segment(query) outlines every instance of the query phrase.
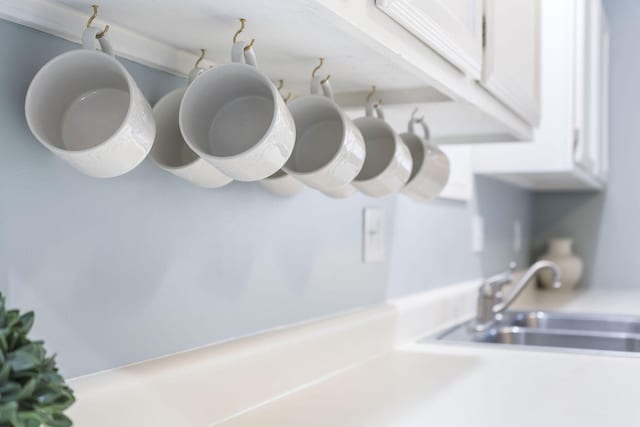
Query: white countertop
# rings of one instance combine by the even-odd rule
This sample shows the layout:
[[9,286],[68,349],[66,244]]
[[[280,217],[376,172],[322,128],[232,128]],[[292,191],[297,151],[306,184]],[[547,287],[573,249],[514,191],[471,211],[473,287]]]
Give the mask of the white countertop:
[[522,351],[496,350],[433,344],[421,344],[394,351],[306,389],[281,398],[220,425],[227,427],[257,426],[266,427],[310,426],[389,427],[437,426],[442,427],[558,426],[569,427],[635,426],[640,424],[640,387],[640,359]]
[[[436,426],[440,427],[561,426],[599,427],[619,425],[631,426],[640,425],[640,357],[616,356],[540,351],[518,348],[447,344],[439,343],[404,344],[390,352],[297,391],[286,395],[216,425],[227,427],[258,426],[265,427],[310,426],[389,427]],[[640,293],[627,291],[590,291],[562,295],[530,291],[519,304],[519,308],[529,307],[552,310],[634,314],[640,313]]]
[[[120,426],[153,427],[257,427],[399,427],[451,427],[551,426],[565,427],[640,426],[640,353],[586,354],[534,349],[530,347],[448,343],[440,341],[416,342],[420,339],[470,317],[474,313],[479,282],[475,280],[393,300],[385,304],[190,351],[71,380],[78,402],[68,411],[77,426],[105,427]],[[640,291],[537,292],[532,288],[519,297],[517,308],[628,314],[640,314]]]

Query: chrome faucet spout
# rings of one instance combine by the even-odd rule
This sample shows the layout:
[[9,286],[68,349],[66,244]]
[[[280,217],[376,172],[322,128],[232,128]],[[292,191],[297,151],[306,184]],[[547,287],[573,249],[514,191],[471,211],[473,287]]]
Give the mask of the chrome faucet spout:
[[551,269],[553,289],[561,287],[560,274],[559,267],[553,262],[545,260],[541,260],[532,265],[520,279],[514,289],[506,299],[506,300],[495,305],[492,310],[495,316],[503,312],[510,306],[532,280],[538,272],[544,269]]
[[539,271],[546,269],[551,269],[553,288],[561,287],[559,267],[554,263],[550,261],[543,260],[537,262],[531,266],[519,280],[507,298],[503,300],[503,293],[502,288],[507,285],[511,284],[513,271],[515,268],[515,264],[511,263],[508,270],[504,273],[493,276],[485,280],[479,290],[477,306],[477,313],[475,321],[472,324],[472,328],[476,331],[484,331],[499,318],[504,311],[512,304]]

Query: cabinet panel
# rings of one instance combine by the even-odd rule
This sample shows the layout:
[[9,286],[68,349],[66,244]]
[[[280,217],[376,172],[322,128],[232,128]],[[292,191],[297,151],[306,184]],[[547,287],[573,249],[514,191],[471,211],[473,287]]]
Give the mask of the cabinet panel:
[[482,84],[496,96],[531,124],[536,125],[539,121],[540,102],[539,97],[539,34],[540,6],[538,0],[485,0],[485,42]]
[[576,0],[577,20],[575,75],[574,124],[576,131],[574,158],[575,162],[588,172],[596,176],[605,177],[607,172],[608,154],[608,122],[609,34],[607,21],[602,4],[598,1]]
[[475,80],[480,79],[482,64],[482,0],[376,0],[376,5],[383,11],[405,28]]
[[481,144],[473,148],[473,172],[491,175],[526,188],[545,191],[601,190],[605,185],[608,166],[608,110],[609,54],[609,32],[606,14],[600,0],[540,0],[541,29],[540,33],[541,119],[530,144]]

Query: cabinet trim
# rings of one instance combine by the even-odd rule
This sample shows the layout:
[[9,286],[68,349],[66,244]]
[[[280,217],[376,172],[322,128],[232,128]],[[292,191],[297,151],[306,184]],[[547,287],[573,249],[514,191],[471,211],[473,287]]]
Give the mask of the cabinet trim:
[[465,72],[473,79],[479,79],[482,72],[482,52],[481,45],[479,42],[476,55],[470,54],[460,47],[452,37],[447,36],[447,32],[440,24],[421,9],[415,6],[408,0],[376,0],[376,6],[421,40],[428,46],[436,51],[458,68]]

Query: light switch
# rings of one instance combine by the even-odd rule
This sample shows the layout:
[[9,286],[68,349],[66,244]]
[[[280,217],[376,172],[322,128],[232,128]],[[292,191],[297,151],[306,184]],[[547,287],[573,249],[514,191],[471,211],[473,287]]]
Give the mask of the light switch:
[[368,263],[383,262],[385,257],[384,242],[384,225],[385,221],[384,214],[384,210],[379,208],[365,208],[363,215],[364,222],[363,231],[363,262]]
[[484,249],[484,224],[483,217],[479,215],[474,215],[472,218],[472,234],[471,238],[472,242],[472,253],[482,253]]
[[520,252],[522,248],[522,226],[520,221],[515,219],[514,224],[514,228],[513,233],[514,231],[513,240],[513,248],[516,253]]

